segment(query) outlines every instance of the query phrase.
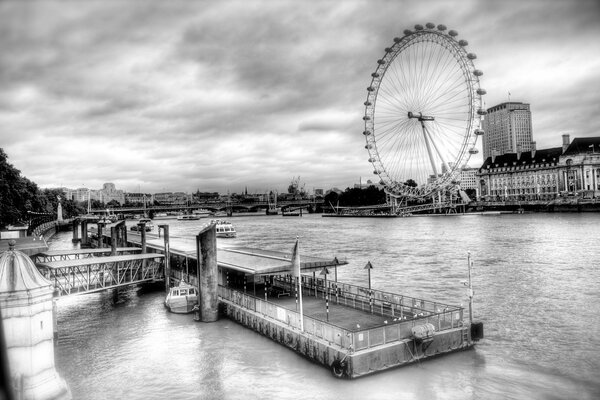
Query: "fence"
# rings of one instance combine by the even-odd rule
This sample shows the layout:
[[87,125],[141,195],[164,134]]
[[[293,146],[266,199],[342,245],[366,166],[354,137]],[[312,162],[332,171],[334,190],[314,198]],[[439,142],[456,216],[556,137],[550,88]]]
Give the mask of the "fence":
[[[349,350],[359,350],[403,340],[412,337],[412,327],[428,323],[433,324],[438,331],[461,327],[463,323],[463,308],[443,305],[447,308],[440,312],[425,315],[413,314],[411,319],[407,316],[400,317],[404,306],[399,305],[400,315],[395,318],[391,317],[387,324],[369,329],[359,330],[349,330],[304,315],[304,333],[320,338]],[[287,325],[295,329],[300,329],[300,314],[296,312],[254,296],[219,285],[219,296],[240,306],[258,313]],[[282,278],[275,281],[291,291],[291,280]],[[394,295],[401,302],[408,298],[412,302],[418,300],[410,297]],[[313,280],[305,279],[303,285],[308,289]],[[339,285],[351,290],[358,288],[352,285]],[[441,305],[439,303],[434,303],[421,300],[425,304]],[[384,310],[395,310],[392,306]],[[316,289],[317,295],[322,290]]]

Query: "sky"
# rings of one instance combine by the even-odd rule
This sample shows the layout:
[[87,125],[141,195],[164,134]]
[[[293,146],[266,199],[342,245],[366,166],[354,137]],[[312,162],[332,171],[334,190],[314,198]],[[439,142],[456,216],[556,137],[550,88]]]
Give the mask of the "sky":
[[[7,153],[9,162],[40,187],[99,188],[107,181],[128,192],[201,191],[264,193],[271,190],[285,191],[291,180],[298,177],[309,192],[316,188],[347,188],[367,179],[378,181],[364,146],[364,100],[378,59],[403,31],[428,22],[445,25],[469,42],[468,51],[478,55],[474,65],[484,73],[480,80],[486,108],[510,100],[531,103],[533,135],[538,149],[560,146],[563,132],[575,137],[600,136],[600,2],[593,0],[418,1],[348,0],[324,1],[276,0],[214,1],[9,1],[0,1],[0,147]],[[468,162],[473,167],[482,163],[480,154]]]

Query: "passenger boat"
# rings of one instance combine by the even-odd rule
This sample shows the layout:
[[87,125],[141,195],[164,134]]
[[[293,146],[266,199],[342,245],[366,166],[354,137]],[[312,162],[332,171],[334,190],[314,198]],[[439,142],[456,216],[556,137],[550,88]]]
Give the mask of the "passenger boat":
[[226,238],[231,238],[236,237],[237,234],[235,229],[231,223],[227,221],[223,220],[212,220],[211,223],[216,223],[216,235],[217,237]]
[[183,281],[177,286],[170,288],[169,292],[165,299],[164,303],[171,313],[190,313],[198,303],[198,293],[196,288],[188,283]]
[[211,215],[211,211],[206,209],[197,209],[199,210],[194,210],[193,213],[194,215],[198,215],[201,217],[209,217],[207,216]]
[[202,216],[197,214],[183,214],[178,216],[177,215],[177,220],[198,220],[202,218]]

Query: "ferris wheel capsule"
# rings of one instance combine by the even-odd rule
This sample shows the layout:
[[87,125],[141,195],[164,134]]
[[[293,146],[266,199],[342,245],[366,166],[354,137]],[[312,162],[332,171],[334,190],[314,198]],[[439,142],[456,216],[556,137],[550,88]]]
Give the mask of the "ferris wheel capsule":
[[376,78],[380,76],[377,72],[375,72],[370,75],[375,78]]
[[472,53],[468,53],[467,56],[467,58],[471,60],[475,60],[477,58],[476,54]]
[[482,116],[487,115],[487,111],[483,109],[478,109],[477,112],[478,115]]
[[366,106],[370,106],[373,104],[369,101],[365,101],[364,104]]
[[403,32],[405,36],[407,35],[411,35],[412,33],[412,31],[408,29],[405,29]]
[[434,24],[430,22],[428,24],[427,22],[425,26],[429,29],[433,29],[435,28],[435,24]]
[[440,23],[437,27],[438,30],[440,31],[444,31],[448,28],[445,25],[441,24]]
[[472,155],[474,155],[478,153],[478,150],[475,148],[471,148],[470,150],[469,148],[469,153]]
[[424,29],[422,25],[418,24],[414,26],[415,30],[420,31]]
[[487,94],[486,90],[485,89],[481,89],[481,88],[477,90],[477,94],[479,95],[483,95]]
[[396,37],[392,40],[396,43],[398,43],[402,40],[398,37]]
[[451,36],[454,37],[458,35],[458,32],[454,30],[451,30],[447,33]]
[[468,45],[468,41],[466,40],[459,40],[459,42],[458,42],[460,46],[464,47]]
[[372,133],[371,132],[367,130],[365,130],[364,132],[363,130],[363,135],[368,136]]
[[484,135],[485,131],[482,129],[478,129],[480,128],[476,129],[475,129],[474,133],[479,136]]
[[473,72],[474,75],[479,77],[480,76],[484,75],[482,74],[484,73],[480,70],[475,69]]

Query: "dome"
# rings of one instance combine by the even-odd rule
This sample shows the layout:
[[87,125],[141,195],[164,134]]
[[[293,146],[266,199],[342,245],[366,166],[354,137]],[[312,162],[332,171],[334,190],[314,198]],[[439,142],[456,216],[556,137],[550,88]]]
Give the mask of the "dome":
[[53,284],[41,275],[31,258],[22,252],[14,249],[14,241],[10,241],[8,250],[0,254],[0,293],[24,291],[48,287],[50,291],[53,291]]

